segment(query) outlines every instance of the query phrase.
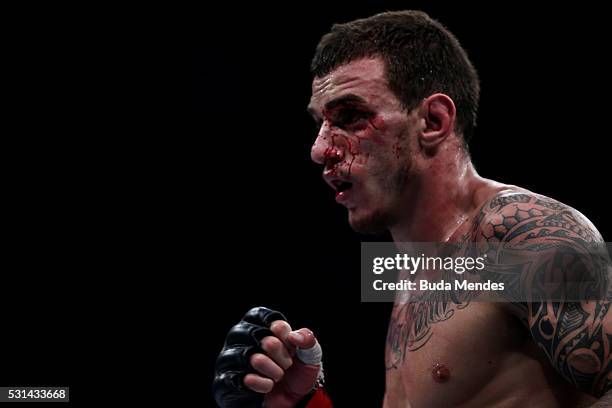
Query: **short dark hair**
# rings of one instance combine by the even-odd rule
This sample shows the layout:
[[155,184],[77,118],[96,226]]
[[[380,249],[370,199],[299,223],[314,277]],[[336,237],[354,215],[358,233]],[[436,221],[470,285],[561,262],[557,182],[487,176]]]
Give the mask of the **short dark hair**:
[[361,58],[379,56],[385,62],[386,74],[390,89],[394,92],[406,110],[411,111],[425,98],[437,92],[445,93],[454,100],[457,111],[457,129],[462,133],[465,148],[472,135],[476,122],[480,87],[477,73],[460,43],[442,24],[430,18],[426,13],[419,11],[395,11],[387,12],[341,24],[334,24],[330,32],[321,37],[311,64],[311,72],[316,77],[322,77],[342,65]]

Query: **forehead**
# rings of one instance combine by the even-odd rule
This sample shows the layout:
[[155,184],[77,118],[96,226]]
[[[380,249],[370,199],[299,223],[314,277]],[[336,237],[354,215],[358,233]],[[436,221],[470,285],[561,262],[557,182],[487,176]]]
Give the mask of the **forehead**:
[[385,73],[385,63],[379,58],[364,58],[342,65],[323,77],[314,78],[312,85],[312,94],[308,110],[319,111],[328,103],[343,96],[350,94],[360,97],[369,103],[375,104],[382,98],[388,97],[390,93]]

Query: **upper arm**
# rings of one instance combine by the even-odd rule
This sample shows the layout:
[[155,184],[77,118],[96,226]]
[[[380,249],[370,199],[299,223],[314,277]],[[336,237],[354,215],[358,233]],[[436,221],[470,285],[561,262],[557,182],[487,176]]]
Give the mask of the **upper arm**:
[[[593,250],[594,244],[601,249],[604,243],[594,226],[579,212],[558,202],[537,195],[515,193],[497,197],[483,207],[477,239],[484,244],[494,248],[498,259],[511,259],[516,262],[517,257],[524,257],[524,267],[520,269],[521,292],[527,301],[515,305],[518,315],[527,326],[533,339],[559,373],[578,388],[599,397],[612,388],[612,304],[608,284],[610,276],[609,259],[607,255]],[[601,291],[579,297],[565,298],[551,290],[586,277],[604,284],[597,287]]]

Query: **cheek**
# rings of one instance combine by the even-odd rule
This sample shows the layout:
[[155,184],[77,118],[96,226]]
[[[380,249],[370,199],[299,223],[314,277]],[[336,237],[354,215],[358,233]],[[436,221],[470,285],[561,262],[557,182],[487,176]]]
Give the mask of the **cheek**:
[[391,125],[381,116],[376,116],[363,125],[362,129],[354,134],[357,145],[360,149],[352,149],[352,153],[357,153],[356,163],[363,164],[370,162],[372,166],[379,167],[385,170],[393,167],[394,163],[400,160],[405,153],[403,145],[405,141],[402,135],[402,128],[392,123]]
[[387,129],[386,122],[382,116],[377,115],[367,120],[364,120],[350,129],[350,135],[345,137],[347,149],[351,156],[355,156],[355,161],[361,164],[365,164],[371,155],[376,154],[383,150],[386,144],[384,136]]
[[351,171],[352,175],[359,178],[363,183],[375,185],[384,184],[384,181],[394,173],[396,168],[396,160],[389,150],[378,146],[372,146],[371,150],[362,153],[349,160],[349,164],[352,161]]
[[405,162],[408,158],[410,151],[409,145],[410,135],[410,127],[406,122],[406,118],[403,114],[394,116],[387,118],[383,118],[379,116],[375,117],[371,122],[371,128],[375,131],[370,131],[371,135],[370,138],[383,150],[387,160],[399,162]]
[[343,159],[334,165],[334,169],[345,168],[349,174],[358,175],[369,174],[385,176],[400,157],[402,150],[399,136],[400,132],[390,132],[398,126],[390,123],[380,115],[376,115],[349,128],[345,131],[333,130],[323,138],[329,143],[324,153],[326,158],[331,158],[342,150],[344,154]]
[[385,132],[387,129],[387,125],[385,120],[381,115],[377,115],[369,121],[371,128],[379,132]]
[[385,140],[384,136],[386,132],[388,127],[386,121],[381,115],[377,115],[373,117],[363,121],[358,129],[356,129],[356,136],[371,143],[381,146],[385,144]]

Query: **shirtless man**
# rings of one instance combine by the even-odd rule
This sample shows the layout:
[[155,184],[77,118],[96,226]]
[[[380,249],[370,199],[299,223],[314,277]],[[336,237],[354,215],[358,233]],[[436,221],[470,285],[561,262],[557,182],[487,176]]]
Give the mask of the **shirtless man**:
[[[466,147],[475,124],[479,92],[478,76],[458,42],[445,28],[419,11],[385,13],[333,27],[320,41],[312,65],[312,95],[308,109],[320,128],[312,149],[312,160],[324,166],[324,179],[336,192],[336,201],[346,207],[351,228],[363,232],[390,231],[395,242],[542,243],[554,248],[561,238],[579,251],[590,243],[604,242],[595,227],[581,213],[562,203],[515,186],[501,184],[477,175]],[[598,301],[564,302],[437,304],[433,302],[396,302],[390,321],[386,353],[387,379],[383,407],[612,407],[612,314],[609,297]],[[257,308],[244,322],[232,329],[218,363],[214,389],[217,400],[222,407],[245,406],[285,407],[306,405],[317,376],[319,359],[301,358],[299,349],[311,351],[316,339],[306,328],[293,333],[281,314]],[[556,264],[558,255],[554,249],[537,253],[539,266]]]

